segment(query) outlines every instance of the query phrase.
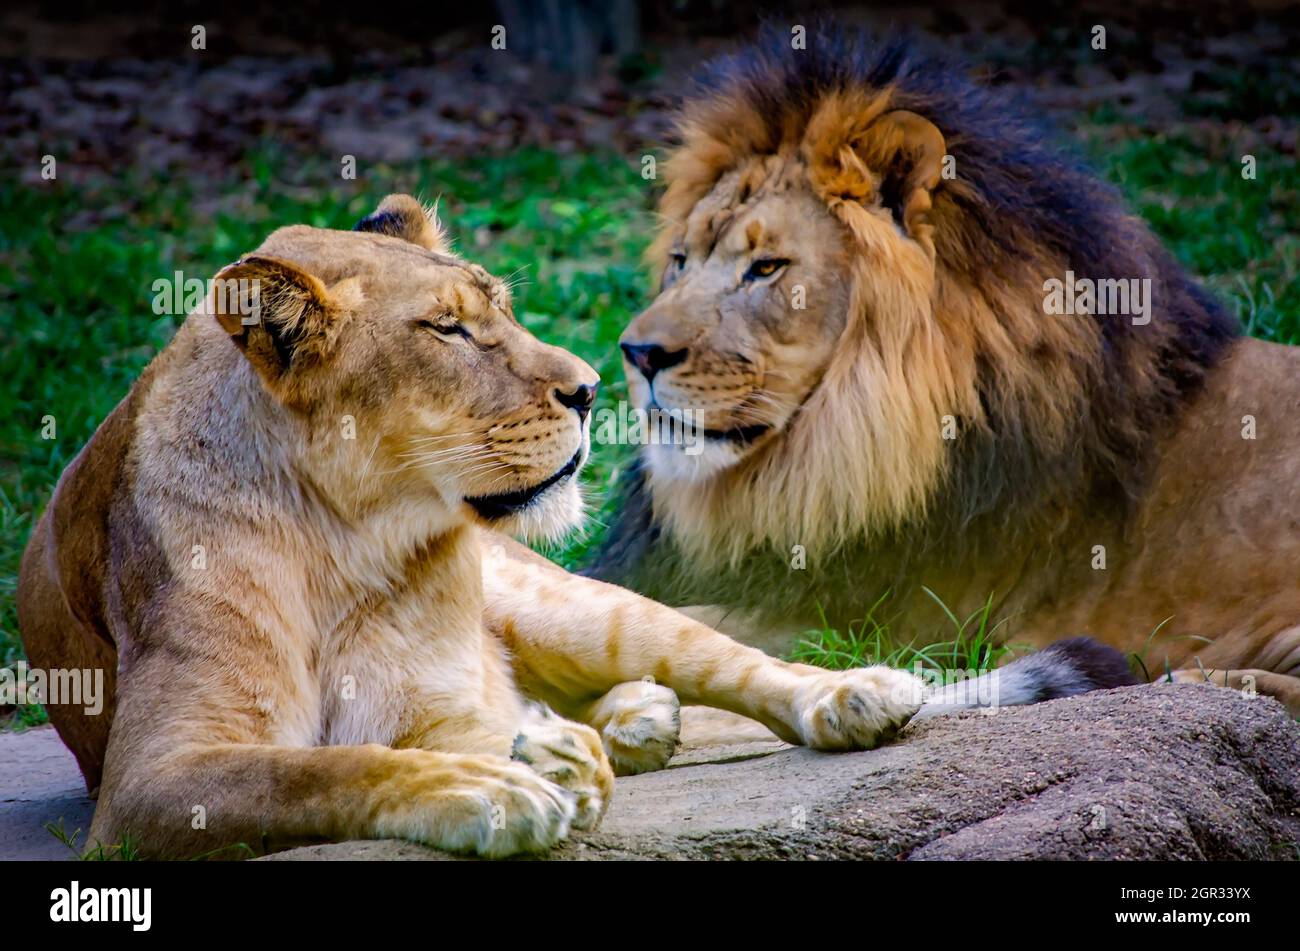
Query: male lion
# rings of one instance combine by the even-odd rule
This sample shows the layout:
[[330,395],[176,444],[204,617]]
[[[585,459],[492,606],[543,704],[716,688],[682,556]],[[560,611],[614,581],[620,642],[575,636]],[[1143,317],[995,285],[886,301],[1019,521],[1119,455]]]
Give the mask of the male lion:
[[677,742],[676,696],[752,716],[789,741],[826,749],[867,748],[893,734],[917,708],[914,677],[885,667],[834,674],[773,659],[633,593],[566,573],[495,530],[551,534],[571,526],[581,509],[574,474],[585,460],[596,373],[576,357],[535,340],[515,322],[505,286],[447,250],[438,227],[410,196],[391,196],[352,233],[301,226],[278,229],[257,251],[221,271],[204,308],[192,314],[65,472],[23,558],[18,593],[19,620],[30,662],[40,668],[104,668],[116,695],[99,718],[53,704],[49,715],[99,797],[90,839],[110,846],[132,836],[146,856],[194,856],[241,842],[259,849],[311,839],[396,836],[492,856],[539,849],[599,820],[613,787],[610,758],[621,772],[661,766]]
[[[992,600],[1007,639],[1037,645],[1084,633],[1141,658],[1151,673],[1259,689],[1300,714],[1300,350],[1239,337],[1234,323],[1103,182],[1047,145],[1044,132],[1018,118],[1014,104],[897,41],[875,46],[863,37],[821,30],[799,51],[780,33],[707,69],[679,124],[681,142],[667,162],[661,233],[650,254],[663,273],[660,294],[621,337],[630,394],[640,408],[702,412],[705,446],[647,446],[631,474],[624,508],[592,572],[673,604],[717,606],[693,612],[772,651],[785,651],[822,609],[839,625],[860,617],[886,591],[896,633],[921,640],[944,626],[925,585],[961,614]],[[1079,287],[1062,312],[1050,305],[1063,288]]]

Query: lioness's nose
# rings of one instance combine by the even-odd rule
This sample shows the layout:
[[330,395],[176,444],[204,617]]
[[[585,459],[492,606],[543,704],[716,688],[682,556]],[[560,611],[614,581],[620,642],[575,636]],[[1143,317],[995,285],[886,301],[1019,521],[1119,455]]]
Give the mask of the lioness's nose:
[[577,412],[580,421],[584,421],[594,402],[597,388],[596,384],[581,384],[568,391],[562,388],[555,389],[555,397],[560,404]]
[[688,348],[670,351],[658,344],[641,344],[621,343],[621,348],[628,361],[637,367],[648,383],[660,371],[682,363],[687,358]]

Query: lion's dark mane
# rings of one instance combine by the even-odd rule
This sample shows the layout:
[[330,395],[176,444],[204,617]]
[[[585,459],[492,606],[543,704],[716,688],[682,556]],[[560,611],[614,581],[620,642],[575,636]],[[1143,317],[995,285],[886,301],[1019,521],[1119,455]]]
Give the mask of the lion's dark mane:
[[708,572],[691,563],[658,528],[640,465],[630,468],[623,482],[621,512],[587,571],[673,603],[730,602],[787,614],[796,605],[804,614],[856,590],[851,611],[861,612],[882,590],[926,583],[918,575],[927,564],[996,556],[1006,533],[1063,531],[1070,513],[1085,506],[1123,514],[1143,490],[1157,439],[1169,427],[1238,331],[1235,321],[1178,265],[1145,226],[1130,215],[1117,191],[1056,144],[1056,136],[1043,122],[1025,120],[1026,106],[1007,92],[971,81],[964,67],[926,52],[906,36],[882,39],[824,24],[810,30],[805,51],[792,50],[787,29],[767,29],[754,45],[705,66],[692,96],[739,95],[754,113],[765,118],[774,149],[793,123],[805,122],[826,92],[842,88],[893,89],[894,106],[918,113],[939,126],[967,190],[935,190],[934,237],[939,265],[959,275],[975,294],[995,295],[1012,273],[1011,264],[1043,251],[1067,261],[1078,276],[1151,278],[1152,322],[1141,327],[1124,318],[1094,316],[1102,342],[1096,364],[1081,368],[1076,420],[1066,443],[1030,429],[1000,389],[993,367],[980,362],[977,382],[988,423],[962,429],[950,471],[925,519],[819,559],[817,571],[790,572],[788,549],[754,551],[738,568]]

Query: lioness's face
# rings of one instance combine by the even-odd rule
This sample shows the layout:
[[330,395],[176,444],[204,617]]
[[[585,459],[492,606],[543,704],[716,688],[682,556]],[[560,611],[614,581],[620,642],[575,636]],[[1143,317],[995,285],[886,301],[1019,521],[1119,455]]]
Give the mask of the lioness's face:
[[451,510],[521,534],[551,534],[573,527],[582,513],[576,474],[588,454],[589,413],[599,376],[573,354],[538,341],[514,320],[508,289],[479,266],[382,231],[342,232],[295,226],[275,232],[250,261],[266,258],[292,264],[321,283],[324,301],[317,348],[289,333],[294,350],[283,373],[294,378],[270,383],[311,422],[314,451],[304,464],[319,467],[319,480],[373,498],[408,492],[416,499],[435,498]]
[[640,408],[688,412],[703,424],[703,451],[686,452],[683,445],[657,445],[646,448],[651,469],[672,478],[703,478],[758,451],[788,425],[821,378],[845,324],[849,292],[845,230],[795,174],[775,172],[752,194],[741,171],[727,174],[670,235],[660,295],[628,327],[620,340],[631,397]]

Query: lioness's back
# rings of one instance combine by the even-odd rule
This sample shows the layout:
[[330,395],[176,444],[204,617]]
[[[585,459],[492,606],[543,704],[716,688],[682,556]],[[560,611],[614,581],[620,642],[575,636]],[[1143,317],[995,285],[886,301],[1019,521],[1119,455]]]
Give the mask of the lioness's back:
[[105,580],[114,552],[110,537],[111,511],[126,479],[126,461],[135,433],[135,421],[155,375],[152,364],[123,400],[104,421],[64,473],[34,530],[21,562],[17,594],[19,628],[29,663],[42,670],[104,670],[103,709],[96,715],[85,714],[80,706],[47,703],[47,713],[66,745],[73,751],[89,791],[99,786],[115,704],[117,649],[110,631]]

